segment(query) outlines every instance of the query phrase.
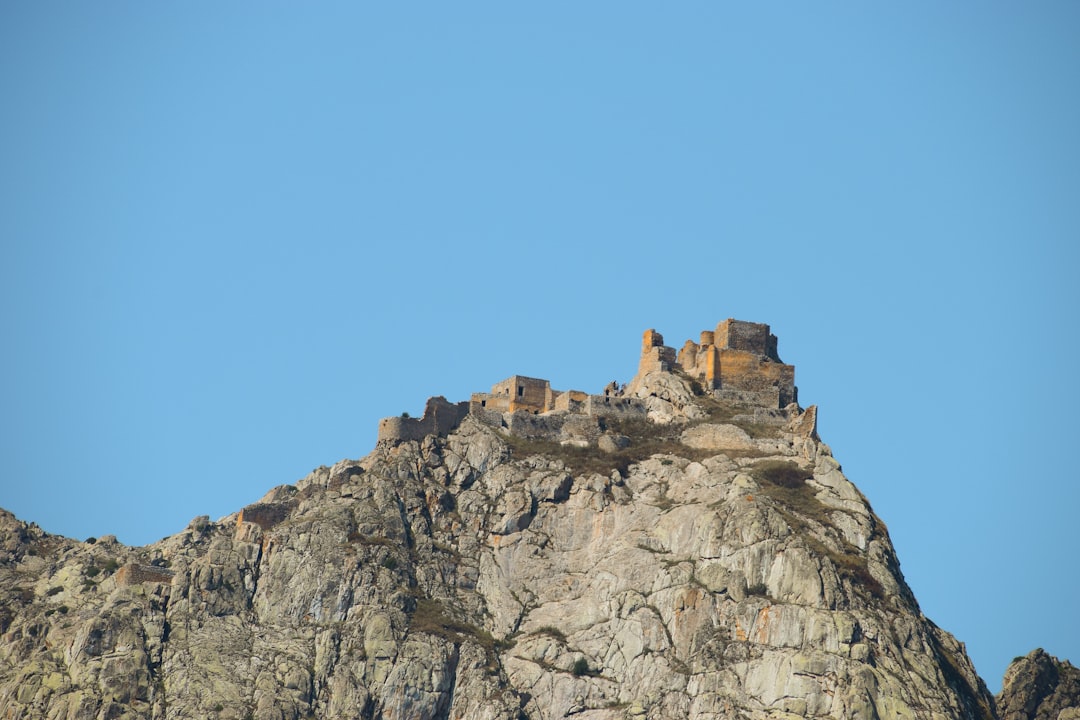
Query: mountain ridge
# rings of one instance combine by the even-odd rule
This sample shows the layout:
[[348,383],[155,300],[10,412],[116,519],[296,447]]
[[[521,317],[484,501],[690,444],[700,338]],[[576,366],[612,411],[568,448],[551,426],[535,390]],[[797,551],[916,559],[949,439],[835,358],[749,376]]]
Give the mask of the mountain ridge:
[[[142,548],[126,548],[110,537],[84,544],[52,536],[4,514],[1,572],[10,597],[0,610],[0,715],[14,717],[429,718],[588,718],[999,717],[997,706],[957,640],[925,618],[905,582],[885,527],[817,434],[815,409],[798,407],[793,368],[780,362],[769,326],[728,319],[676,353],[655,330],[645,332],[638,374],[625,387],[614,383],[599,394],[553,391],[547,381],[514,375],[464,403],[430,400],[424,417],[381,422],[379,440],[369,456],[321,468],[216,522],[198,517],[182,532]],[[1065,686],[1055,708],[1074,702]]]

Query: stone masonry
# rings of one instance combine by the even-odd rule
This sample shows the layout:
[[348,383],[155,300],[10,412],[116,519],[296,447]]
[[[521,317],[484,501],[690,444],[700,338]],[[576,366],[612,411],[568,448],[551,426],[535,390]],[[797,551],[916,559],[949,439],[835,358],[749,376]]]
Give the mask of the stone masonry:
[[444,436],[458,426],[469,411],[469,402],[451,403],[441,396],[428,399],[422,418],[391,417],[380,420],[378,431],[378,440],[396,442],[412,440],[420,440],[431,434]]
[[256,503],[247,506],[240,511],[237,518],[237,526],[246,523],[254,523],[265,531],[282,522],[293,508],[290,504]]
[[551,389],[549,381],[530,377],[515,375],[494,385],[489,393],[473,393],[470,403],[470,411],[474,412],[481,409],[512,413],[520,411],[538,414],[554,410],[555,398],[559,393]]
[[[797,389],[794,384],[794,367],[781,362],[777,353],[777,339],[766,324],[727,319],[718,324],[714,330],[701,332],[700,342],[687,341],[679,351],[665,345],[661,334],[651,329],[644,333],[639,369],[630,387],[651,372],[682,372],[701,383],[702,389],[727,402],[776,410],[797,402]],[[511,431],[520,427],[531,435],[546,424],[565,425],[565,416],[606,417],[646,417],[646,405],[643,400],[629,396],[613,382],[599,396],[575,390],[563,391],[553,390],[548,380],[517,375],[494,384],[489,393],[473,393],[468,402],[451,403],[442,397],[429,398],[423,418],[393,417],[380,420],[378,438],[381,443],[396,444],[403,441],[418,440],[430,434],[444,436],[459,425],[466,415]],[[525,423],[513,419],[519,414],[538,416],[538,420]]]
[[639,375],[656,370],[679,370],[701,382],[703,388],[722,400],[748,405],[779,409],[797,401],[797,389],[794,383],[794,367],[781,362],[777,353],[777,337],[771,333],[768,325],[728,319],[717,325],[715,330],[702,332],[698,343],[688,339],[676,356],[672,348],[663,346],[663,337],[651,330],[645,332]]
[[173,571],[158,566],[133,563],[128,563],[117,570],[115,578],[117,586],[128,586],[145,583],[171,584],[175,574]]

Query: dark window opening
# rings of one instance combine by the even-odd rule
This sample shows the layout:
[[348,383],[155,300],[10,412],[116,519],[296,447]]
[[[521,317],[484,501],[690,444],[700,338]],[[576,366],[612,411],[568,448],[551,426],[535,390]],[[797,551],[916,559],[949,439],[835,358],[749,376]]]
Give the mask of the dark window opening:
[[523,386],[518,386],[518,397],[522,397],[523,396],[524,388]]

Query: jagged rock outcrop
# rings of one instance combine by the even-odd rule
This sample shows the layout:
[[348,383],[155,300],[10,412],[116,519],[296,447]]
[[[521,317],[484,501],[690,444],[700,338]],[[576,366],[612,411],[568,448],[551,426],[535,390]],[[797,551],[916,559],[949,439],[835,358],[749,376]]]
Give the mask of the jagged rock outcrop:
[[1043,649],[1036,649],[1026,656],[1015,658],[1006,671],[1001,693],[996,697],[1001,720],[1080,720],[1080,669],[1049,655]]
[[591,445],[516,434],[468,414],[449,433],[380,444],[365,458],[318,469],[295,485],[275,488],[257,503],[216,522],[197,517],[183,532],[143,548],[126,547],[109,538],[84,543],[50,535],[5,513],[0,521],[0,718],[306,718],[551,720],[573,716],[582,720],[865,718],[996,718],[994,700],[976,674],[961,644],[923,616],[902,575],[885,527],[816,434],[816,410],[753,408],[725,403],[676,371],[660,368],[634,379],[632,394],[646,403],[650,418],[604,418]]

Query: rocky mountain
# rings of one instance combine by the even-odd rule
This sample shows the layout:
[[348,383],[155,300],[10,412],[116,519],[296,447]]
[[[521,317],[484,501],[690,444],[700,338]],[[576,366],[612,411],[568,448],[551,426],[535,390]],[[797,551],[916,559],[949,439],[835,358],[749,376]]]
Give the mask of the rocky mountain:
[[1080,670],[1049,655],[1040,648],[1025,656],[1016,658],[1006,671],[1001,694],[997,697],[1000,716],[1003,720],[1080,720]]
[[797,406],[793,367],[781,363],[767,326],[728,320],[677,353],[655,332],[646,332],[639,374],[625,387],[614,383],[601,394],[553,391],[547,381],[514,376],[462,404],[433,399],[424,418],[383,421],[378,445],[366,457],[319,468],[298,483],[274,488],[262,500],[218,521],[197,517],[183,532],[146,547],[126,547],[110,537],[81,542],[48,534],[3,512],[0,520],[0,718],[82,718],[363,719],[600,720],[663,718],[789,720],[796,718],[970,719],[1078,718],[1076,670],[1036,652],[1014,664],[996,702],[975,672],[962,644],[924,617],[903,578],[885,526],[816,433],[816,409]]

